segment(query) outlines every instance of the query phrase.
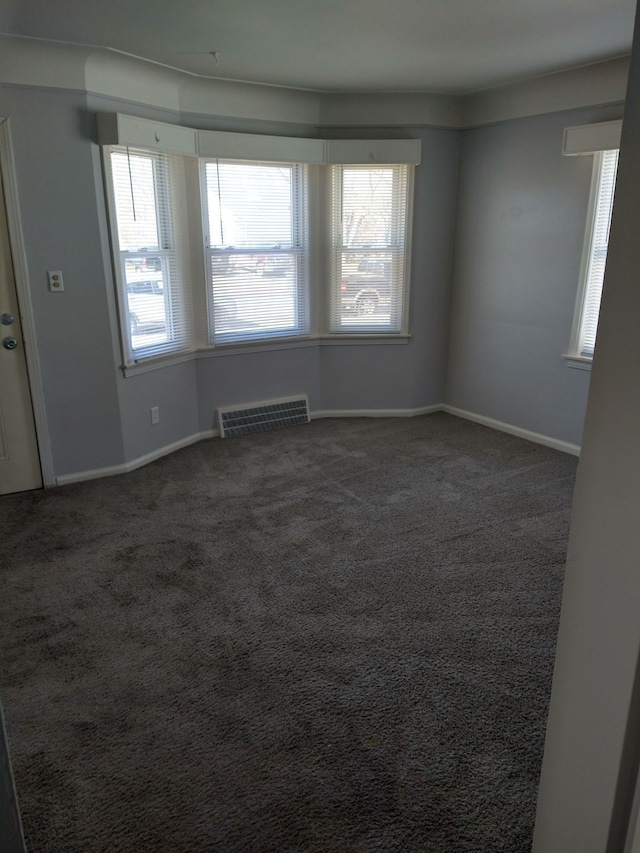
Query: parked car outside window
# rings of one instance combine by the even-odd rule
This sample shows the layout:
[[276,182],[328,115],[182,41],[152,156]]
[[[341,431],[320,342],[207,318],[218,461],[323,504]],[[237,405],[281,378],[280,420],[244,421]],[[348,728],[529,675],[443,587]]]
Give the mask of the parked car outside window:
[[127,283],[127,294],[131,334],[137,334],[165,329],[166,319],[166,306],[163,280],[140,280]]

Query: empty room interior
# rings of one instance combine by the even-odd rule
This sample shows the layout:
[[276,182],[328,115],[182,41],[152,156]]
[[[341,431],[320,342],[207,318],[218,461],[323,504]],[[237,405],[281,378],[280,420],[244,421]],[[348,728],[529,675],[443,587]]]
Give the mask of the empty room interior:
[[465,2],[270,0],[128,2],[5,0],[0,11],[0,686],[5,729],[0,751],[1,853],[375,851],[454,853],[627,853],[640,852],[640,572],[639,354],[640,56],[633,0]]

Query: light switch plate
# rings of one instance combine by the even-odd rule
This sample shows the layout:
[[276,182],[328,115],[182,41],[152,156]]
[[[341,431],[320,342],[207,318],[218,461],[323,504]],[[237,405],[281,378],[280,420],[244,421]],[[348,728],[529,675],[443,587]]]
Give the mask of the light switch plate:
[[49,270],[47,274],[48,276],[49,290],[52,292],[60,292],[64,291],[64,286],[63,279],[61,271],[53,271]]

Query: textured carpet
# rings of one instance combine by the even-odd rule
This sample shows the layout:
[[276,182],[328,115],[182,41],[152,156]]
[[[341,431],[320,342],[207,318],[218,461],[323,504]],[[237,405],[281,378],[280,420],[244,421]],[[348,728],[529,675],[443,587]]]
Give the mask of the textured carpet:
[[575,458],[442,414],[413,419],[324,421],[255,436],[203,442],[128,475],[0,499],[2,666],[1,689],[28,849],[38,853],[253,851],[328,853],[339,851],[525,853],[530,847],[555,644]]

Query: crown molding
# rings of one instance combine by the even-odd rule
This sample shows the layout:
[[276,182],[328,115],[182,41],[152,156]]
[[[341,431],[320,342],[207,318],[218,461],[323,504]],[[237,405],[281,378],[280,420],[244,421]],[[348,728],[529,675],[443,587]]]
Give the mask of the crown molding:
[[574,109],[624,103],[630,62],[629,56],[610,60],[546,75],[474,93],[461,98],[461,115],[463,127],[473,127],[542,114]]
[[46,42],[38,40],[8,36],[0,36],[0,83],[77,91],[86,89],[85,64],[93,49]]
[[0,36],[0,84],[29,86],[44,89],[73,90],[171,111],[180,117],[184,115],[219,116],[244,121],[259,121],[340,130],[366,128],[433,127],[457,130],[564,110],[624,103],[630,59],[623,57],[461,96],[429,93],[360,93],[320,92],[200,77],[109,49],[85,47],[10,36]]

